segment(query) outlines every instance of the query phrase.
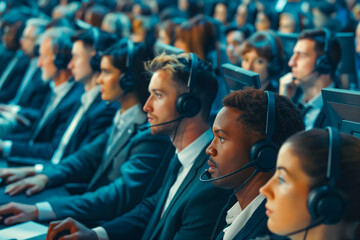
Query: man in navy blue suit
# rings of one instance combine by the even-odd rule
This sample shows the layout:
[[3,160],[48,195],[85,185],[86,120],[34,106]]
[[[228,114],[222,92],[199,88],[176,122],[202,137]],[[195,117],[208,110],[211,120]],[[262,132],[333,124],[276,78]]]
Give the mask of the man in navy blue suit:
[[18,156],[25,155],[29,157],[50,158],[55,150],[62,136],[80,103],[80,97],[83,92],[84,87],[81,83],[77,83],[71,80],[71,72],[66,68],[71,58],[72,43],[70,37],[74,34],[73,30],[65,28],[54,29],[47,30],[44,34],[44,39],[40,47],[40,56],[38,61],[38,65],[41,69],[42,73],[42,79],[45,81],[51,81],[50,84],[52,90],[48,95],[45,101],[47,102],[42,110],[42,114],[33,125],[29,131],[15,133],[7,135],[5,139],[0,141],[0,151],[3,157]]
[[[96,59],[99,51],[105,50],[106,46],[111,45],[117,40],[113,35],[94,28],[89,30],[81,30],[71,39],[74,43],[72,50],[72,58],[68,65],[73,75],[75,81],[83,83],[85,88],[85,92],[81,97],[82,105],[77,109],[75,114],[63,135],[52,157],[48,159],[42,159],[49,161],[53,164],[58,164],[63,158],[76,151],[82,146],[94,140],[96,136],[104,132],[112,123],[112,119],[119,105],[114,102],[108,104],[101,99],[100,87],[97,83],[97,79],[100,73],[100,62]],[[13,169],[2,169],[2,177],[8,177],[8,184],[27,176],[31,176],[36,174],[35,168],[18,168]],[[20,182],[8,188],[9,193],[15,194],[20,191],[19,186],[23,188],[28,185]],[[26,158],[26,163],[37,163],[40,159],[30,159]],[[13,161],[21,162],[21,159],[9,159]],[[26,153],[22,153],[21,156],[26,157]],[[15,191],[11,190],[18,189]]]
[[[8,204],[0,207],[0,216],[8,211],[12,212],[18,205],[20,213],[23,207],[31,210],[26,212],[38,213],[37,216],[25,214],[23,219],[21,214],[5,220],[5,224],[13,224],[17,222],[29,220],[33,217],[42,220],[61,219],[65,216],[71,216],[88,221],[101,219],[110,219],[129,210],[144,198],[144,195],[150,195],[157,191],[161,184],[173,152],[169,138],[160,134],[152,135],[150,129],[144,130],[139,128],[147,126],[147,118],[142,109],[143,101],[140,99],[146,96],[148,82],[145,76],[144,61],[150,57],[145,44],[141,43],[134,44],[129,40],[125,39],[104,52],[101,62],[102,72],[98,79],[101,86],[102,98],[107,101],[118,101],[122,106],[115,115],[113,127],[75,153],[69,156],[57,165],[49,168],[45,167],[43,172],[34,177],[47,178],[43,186],[51,187],[69,182],[76,182],[89,183],[85,194],[38,203],[34,205]],[[31,201],[32,198],[25,198]]]
[[[214,73],[207,64],[192,54],[182,54],[177,56],[162,55],[155,58],[148,66],[148,71],[153,74],[149,86],[150,95],[144,107],[148,115],[148,120],[152,126],[151,130],[152,134],[166,134],[171,138],[177,152],[170,164],[161,188],[154,194],[146,198],[132,210],[113,220],[92,230],[86,228],[71,218],[64,221],[51,224],[49,228],[48,239],[53,239],[57,233],[66,230],[70,230],[72,236],[77,236],[84,239],[196,239],[209,239],[219,213],[229,195],[228,191],[214,187],[211,183],[203,183],[198,180],[204,168],[208,168],[207,157],[205,150],[212,137],[209,127],[209,116],[211,105],[217,91],[217,82]],[[104,207],[110,204],[117,210],[117,202],[104,202]],[[62,208],[58,213],[62,215]]]
[[8,54],[1,54],[0,59],[1,64],[0,69],[0,103],[6,103],[14,97],[25,72],[29,63],[29,59],[23,52],[20,48],[20,38],[24,29],[27,16],[21,12],[16,9],[12,9],[4,14],[2,17],[2,33],[3,31],[2,39],[6,50]]
[[[44,103],[44,100],[49,91],[49,83],[41,80],[41,69],[37,66],[38,58],[38,50],[40,42],[39,36],[45,31],[45,28],[49,21],[44,19],[35,18],[27,20],[25,29],[20,40],[21,48],[24,54],[30,58],[30,62],[21,81],[18,89],[13,99],[8,102],[8,104],[1,105],[0,116],[0,138],[8,133],[13,131],[14,128],[22,124],[17,120],[16,116],[19,115],[26,117],[30,122],[35,120],[39,113],[40,109]],[[30,126],[23,125],[24,129],[18,129],[19,131],[27,128]]]

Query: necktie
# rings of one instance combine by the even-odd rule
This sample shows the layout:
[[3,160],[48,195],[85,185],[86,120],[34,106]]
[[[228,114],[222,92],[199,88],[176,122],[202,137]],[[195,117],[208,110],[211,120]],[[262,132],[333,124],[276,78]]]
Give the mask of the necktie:
[[155,208],[152,216],[148,224],[142,239],[149,239],[157,225],[159,220],[166,200],[170,189],[177,177],[179,169],[181,165],[181,164],[176,154],[172,160],[168,171],[167,178],[165,178],[165,180],[163,184],[165,184],[163,188],[159,189],[161,190],[161,194],[159,198],[158,202]]
[[174,183],[176,181],[179,170],[181,166],[181,164],[178,158],[177,154],[175,154],[174,158],[173,158],[171,167],[169,170],[169,176],[168,176],[166,184],[163,190],[164,199],[162,199],[158,202],[163,206],[164,205],[170,190],[170,189]]

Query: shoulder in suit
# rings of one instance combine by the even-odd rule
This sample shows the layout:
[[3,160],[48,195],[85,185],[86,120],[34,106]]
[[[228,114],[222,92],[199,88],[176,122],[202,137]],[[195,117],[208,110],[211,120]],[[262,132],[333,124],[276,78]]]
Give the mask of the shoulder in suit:
[[[96,159],[92,159],[92,151],[96,151],[96,145],[91,149],[86,146],[77,154],[77,159],[73,158],[76,156],[70,156],[60,164],[60,168],[63,169],[62,173],[54,174],[56,170],[53,171],[53,177],[65,177],[72,182],[71,176],[77,178],[77,180],[90,181],[89,177],[91,177],[92,186],[86,194],[79,196],[74,196],[69,198],[49,201],[59,219],[70,216],[82,220],[109,220],[127,212],[143,199],[145,192],[152,194],[157,191],[161,184],[168,166],[169,158],[173,153],[173,147],[169,148],[171,143],[168,137],[151,135],[150,130],[143,132],[137,132],[110,162],[113,164],[106,164],[104,158],[99,163],[99,153]],[[71,169],[79,169],[76,173]],[[99,172],[92,176],[97,169]],[[116,165],[119,169],[113,169]],[[168,150],[169,154],[165,156]],[[116,179],[114,174],[117,173]]]
[[67,145],[63,155],[63,158],[75,152],[88,143],[92,142],[97,136],[106,131],[106,129],[112,125],[114,116],[119,107],[117,103],[107,103],[101,99],[101,94],[98,95],[93,102],[89,107],[80,120],[74,132]]
[[[158,205],[158,201],[162,193],[161,189],[154,195],[145,200],[130,212],[110,222],[103,225],[107,233],[111,239],[144,239],[209,239],[211,235],[218,216],[221,210],[230,194],[229,191],[217,188],[211,183],[204,183],[199,181],[199,177],[205,168],[208,168],[207,161],[208,158],[204,150],[197,158],[193,166],[183,182],[161,218],[155,214],[157,210],[161,210],[163,206]],[[220,228],[224,225],[223,220]],[[165,177],[165,184],[167,178]]]
[[9,137],[13,142],[11,152],[11,156],[30,157],[46,159],[50,159],[58,144],[63,134],[80,104],[80,97],[84,90],[83,85],[79,83],[74,83],[74,84],[67,94],[63,97],[58,105],[52,112],[44,123],[39,131],[35,133],[34,132],[37,127],[39,120],[32,127],[32,132],[29,138],[25,140],[21,134],[17,135],[16,134]]
[[18,52],[15,54],[21,55],[13,68],[2,85],[0,93],[0,102],[6,103],[15,97],[15,95],[23,77],[25,73],[30,60],[29,59],[28,57],[23,54],[19,54]]

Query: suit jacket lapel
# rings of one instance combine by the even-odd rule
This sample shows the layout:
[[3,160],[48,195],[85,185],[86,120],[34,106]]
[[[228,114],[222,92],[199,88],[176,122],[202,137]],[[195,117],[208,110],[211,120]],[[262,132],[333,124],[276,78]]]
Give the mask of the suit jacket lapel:
[[[136,134],[138,125],[142,124],[144,123],[146,119],[146,115],[144,114],[138,116],[133,124],[130,124],[130,125],[117,140],[117,143],[113,146],[108,155],[106,155],[106,149],[105,149],[103,157],[103,163],[97,171],[90,184],[88,188],[92,188],[91,187],[103,174],[106,170],[111,164],[119,153],[130,140],[132,136]],[[109,140],[110,141],[113,130],[111,130],[111,134],[109,134]],[[128,159],[119,159],[121,160],[118,160],[123,162],[127,160]],[[108,141],[107,147],[109,146],[109,142]]]
[[[248,239],[250,234],[254,233],[255,231],[260,233],[258,234],[263,234],[263,228],[266,227],[267,220],[267,216],[265,214],[266,209],[265,208],[266,199],[264,199],[262,203],[260,205],[255,211],[247,222],[244,226],[240,231],[234,238],[235,239]],[[261,228],[259,229],[255,230],[257,229],[255,228]]]
[[128,142],[134,134],[136,131],[136,126],[135,124],[131,124],[123,133],[117,140],[116,144],[114,145],[113,146],[108,155],[104,157],[106,158],[103,166],[105,170],[112,161],[113,159],[117,154]]
[[189,185],[194,179],[194,178],[198,178],[199,169],[205,162],[208,158],[207,153],[206,155],[205,149],[207,148],[208,144],[207,144],[205,148],[201,151],[199,155],[196,159],[193,166],[192,167],[184,180],[177,191],[169,205],[164,213],[152,235],[153,236],[157,235],[156,234],[158,230],[159,231],[166,220],[167,216],[176,202],[181,196],[181,195],[186,189]]
[[[76,84],[73,84],[69,90],[61,99],[57,104],[55,107],[49,114],[45,120],[35,134],[34,132],[32,138],[32,140],[36,139],[39,134],[42,130],[45,125],[46,127],[47,122],[52,119],[53,119],[53,115],[55,114],[61,109],[70,103],[67,102],[72,101],[72,97],[69,97],[75,89],[77,85]],[[73,117],[77,110],[80,105],[80,101],[77,103],[78,107],[74,108],[73,107],[73,111],[72,115],[69,115],[69,117]],[[68,124],[70,123],[68,120]],[[51,93],[50,96],[51,98]],[[50,98],[49,99],[50,101]]]

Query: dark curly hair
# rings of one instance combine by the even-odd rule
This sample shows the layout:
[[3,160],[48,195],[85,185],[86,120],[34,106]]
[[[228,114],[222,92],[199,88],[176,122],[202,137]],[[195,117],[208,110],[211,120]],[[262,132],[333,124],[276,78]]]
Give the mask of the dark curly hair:
[[[243,124],[248,132],[253,135],[257,135],[260,137],[266,138],[265,131],[266,127],[267,109],[268,100],[267,95],[263,90],[249,88],[244,90],[235,91],[226,96],[223,100],[223,105],[226,107],[232,107],[242,111],[237,120]],[[293,103],[286,97],[275,94],[275,110],[276,108],[275,130],[272,141],[279,147],[284,143],[286,139],[295,133],[305,129],[299,110],[297,110]]]

